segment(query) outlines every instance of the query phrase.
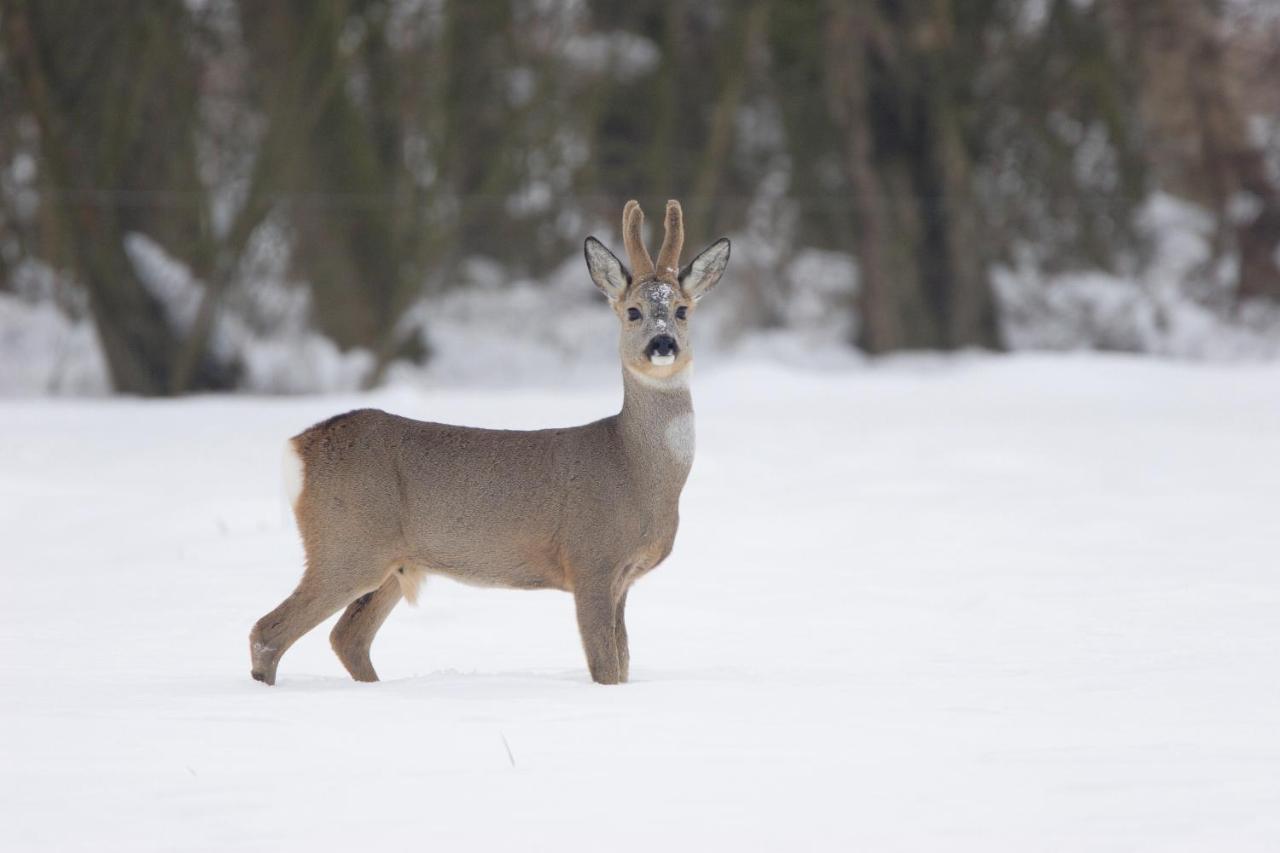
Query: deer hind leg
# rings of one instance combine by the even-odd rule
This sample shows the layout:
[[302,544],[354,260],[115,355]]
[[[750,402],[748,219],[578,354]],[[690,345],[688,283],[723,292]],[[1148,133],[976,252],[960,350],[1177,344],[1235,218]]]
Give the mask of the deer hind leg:
[[574,591],[578,624],[591,676],[595,682],[603,684],[619,684],[622,680],[618,649],[615,616],[616,612],[616,597],[606,583],[583,584]]
[[402,585],[394,573],[376,591],[365,594],[350,604],[331,632],[330,641],[333,649],[347,670],[356,681],[377,682],[378,677],[370,658],[370,648],[375,635],[391,611],[402,598]]
[[310,565],[294,592],[273,610],[258,621],[251,632],[250,643],[252,665],[251,674],[254,679],[273,686],[279,660],[294,642],[354,599],[378,587],[385,576],[386,570],[370,572],[353,571],[351,563],[330,563],[326,561]]

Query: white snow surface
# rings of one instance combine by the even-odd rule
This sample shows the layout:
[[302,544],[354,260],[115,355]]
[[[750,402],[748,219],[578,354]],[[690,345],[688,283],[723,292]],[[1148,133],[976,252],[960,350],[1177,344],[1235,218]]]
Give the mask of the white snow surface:
[[526,428],[583,422],[617,409],[619,388],[531,390],[392,388],[371,395],[270,399],[210,397],[164,402],[120,400],[0,400],[0,535],[6,591],[0,599],[0,847],[28,851],[459,849],[654,850],[1274,850],[1280,848],[1280,365],[1191,365],[1096,354],[892,360],[824,373],[745,363],[698,368],[698,455],[681,506],[682,527],[671,559],[636,585],[628,602],[634,681],[612,688],[589,682],[568,594],[473,589],[432,578],[418,607],[399,606],[373,646],[381,684],[353,683],[328,648],[329,621],[285,655],[273,689],[249,679],[248,631],[298,580],[303,555],[278,482],[281,440],[324,416],[365,404],[445,422]]

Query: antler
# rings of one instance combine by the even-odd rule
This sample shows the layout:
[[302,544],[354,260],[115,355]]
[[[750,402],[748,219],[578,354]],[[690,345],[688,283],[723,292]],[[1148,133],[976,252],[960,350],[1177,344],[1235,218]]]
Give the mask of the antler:
[[682,250],[684,237],[682,211],[680,203],[674,199],[667,202],[664,226],[665,234],[663,243],[658,256],[657,266],[659,275],[670,276],[675,276],[678,271],[680,254]]
[[653,274],[655,268],[642,239],[642,227],[644,216],[637,200],[630,200],[625,205],[623,215],[623,233],[624,243],[631,267],[632,278],[636,280]]

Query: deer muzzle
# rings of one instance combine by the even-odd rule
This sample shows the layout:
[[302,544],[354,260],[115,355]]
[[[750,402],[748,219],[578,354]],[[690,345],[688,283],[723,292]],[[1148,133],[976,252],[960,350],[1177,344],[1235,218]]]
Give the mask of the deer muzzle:
[[652,338],[646,347],[645,354],[652,364],[663,366],[672,364],[679,352],[679,346],[673,335],[661,334]]

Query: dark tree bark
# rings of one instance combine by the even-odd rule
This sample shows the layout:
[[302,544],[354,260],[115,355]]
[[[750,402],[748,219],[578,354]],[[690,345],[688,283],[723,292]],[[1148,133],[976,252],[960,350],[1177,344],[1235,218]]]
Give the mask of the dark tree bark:
[[[1218,225],[1217,251],[1239,251],[1240,267],[1237,290],[1238,296],[1280,298],[1280,270],[1274,257],[1280,248],[1280,190],[1268,181],[1263,153],[1250,141],[1235,82],[1228,71],[1220,6],[1203,0],[1167,0],[1157,3],[1134,0],[1110,0],[1108,9],[1123,39],[1137,58],[1141,84],[1138,104],[1146,132],[1147,151],[1157,183],[1172,193],[1199,202],[1215,212]],[[1244,201],[1244,211],[1232,208]]]
[[[115,389],[149,396],[171,393],[181,343],[163,307],[139,278],[123,246],[128,232],[146,230],[178,254],[187,256],[201,203],[196,182],[190,124],[195,98],[182,87],[190,83],[180,50],[171,43],[182,26],[182,7],[173,4],[139,3],[103,16],[95,4],[37,3],[15,0],[4,10],[4,38],[26,105],[38,126],[46,204],[55,210],[51,219],[66,234],[72,271],[90,292],[89,304]],[[191,387],[226,388],[235,377],[229,367],[201,357],[189,372]],[[159,181],[175,203],[166,208],[156,202],[166,197],[151,181]]]
[[894,307],[888,259],[891,224],[883,192],[876,178],[871,133],[873,120],[870,108],[868,43],[871,38],[871,13],[866,3],[852,4],[833,2],[829,5],[829,23],[824,44],[828,101],[832,120],[845,137],[844,161],[852,191],[856,220],[854,244],[859,266],[860,346],[870,353],[882,353],[901,347],[903,338],[901,320]]

